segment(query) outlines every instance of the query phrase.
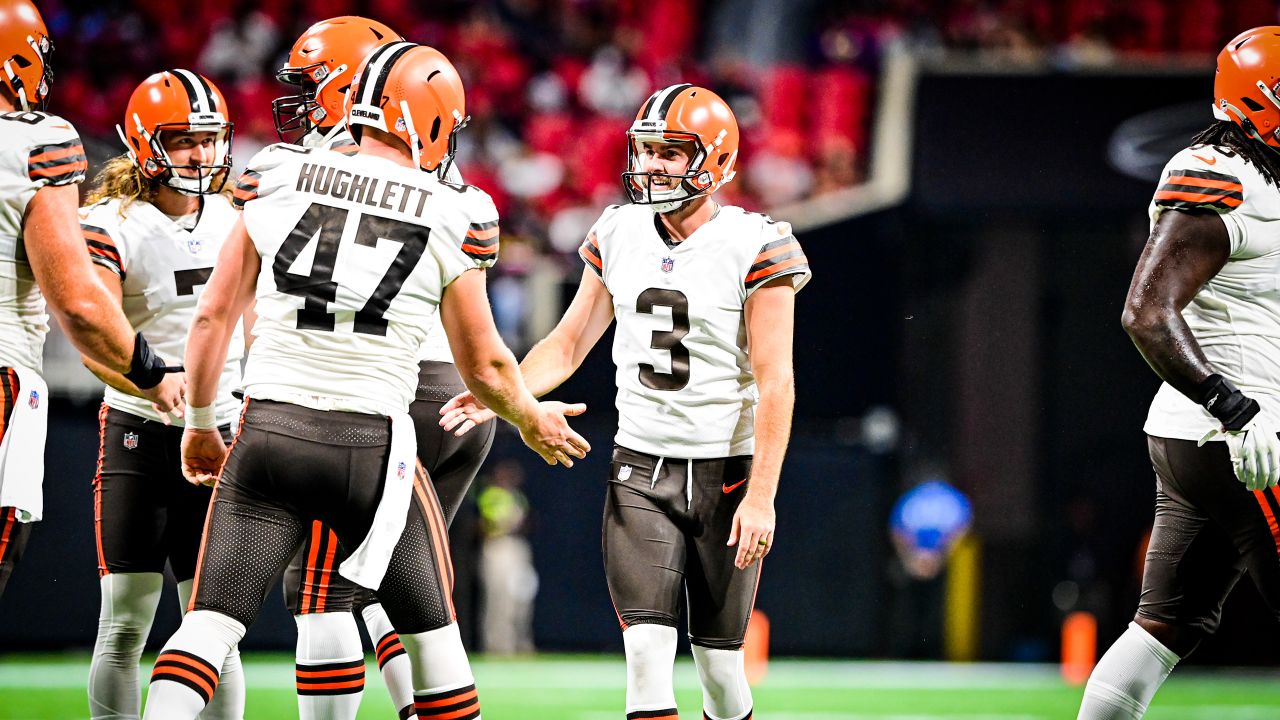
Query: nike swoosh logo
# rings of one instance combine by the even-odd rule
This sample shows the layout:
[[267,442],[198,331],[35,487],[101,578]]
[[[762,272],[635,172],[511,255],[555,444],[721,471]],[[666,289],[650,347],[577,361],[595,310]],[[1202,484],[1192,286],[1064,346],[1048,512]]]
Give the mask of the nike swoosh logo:
[[1194,157],[1208,165],[1212,165],[1216,164],[1217,157],[1211,157],[1207,158],[1199,155],[1193,154],[1193,158]]
[[722,484],[722,492],[725,494],[729,494],[748,480],[744,479],[730,485]]

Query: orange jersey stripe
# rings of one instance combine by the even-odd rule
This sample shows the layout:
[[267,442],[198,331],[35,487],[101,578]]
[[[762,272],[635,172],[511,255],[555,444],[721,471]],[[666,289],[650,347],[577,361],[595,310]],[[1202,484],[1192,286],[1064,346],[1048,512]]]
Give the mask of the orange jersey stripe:
[[492,255],[498,253],[498,246],[483,247],[470,244],[463,244],[462,247],[463,251],[469,254],[476,255]]
[[82,230],[82,233],[85,239],[90,240],[94,240],[114,247],[114,243],[110,236],[94,231]]
[[73,146],[47,151],[38,155],[29,157],[28,164],[33,165],[51,161],[76,155],[84,155],[84,149],[82,145],[75,145]]
[[469,229],[466,234],[467,237],[477,240],[487,240],[499,236],[499,227],[496,226],[491,228],[483,230]]
[[71,175],[83,172],[87,169],[87,162],[83,161],[82,161],[46,168],[30,170],[29,175],[35,177],[53,178]]
[[1155,200],[1177,200],[1200,203],[1207,203],[1220,202],[1234,208],[1242,204],[1242,200],[1230,197],[1222,194],[1200,193],[1194,193],[1178,191],[1160,190],[1155,195]]
[[774,248],[766,252],[757,255],[752,264],[754,265],[765,261],[771,258],[801,249],[799,243],[793,239],[791,243]]
[[1169,184],[1196,186],[1221,189],[1236,192],[1243,192],[1243,187],[1241,183],[1180,175],[1171,175],[1167,182]]
[[807,263],[807,258],[802,256],[784,261],[759,270],[746,276],[745,282],[751,282],[762,277],[766,277],[791,267]]
[[580,255],[583,258],[593,266],[602,272],[603,269],[602,260],[591,253],[584,250]]

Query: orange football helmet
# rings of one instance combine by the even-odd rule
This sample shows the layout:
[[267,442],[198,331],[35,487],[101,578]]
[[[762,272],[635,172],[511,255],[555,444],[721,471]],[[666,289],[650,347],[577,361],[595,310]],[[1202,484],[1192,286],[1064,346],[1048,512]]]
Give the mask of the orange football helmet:
[[[174,189],[187,194],[213,194],[221,191],[227,180],[232,166],[231,150],[233,125],[227,118],[227,104],[221,92],[203,76],[185,69],[175,69],[154,74],[141,83],[132,94],[127,107],[123,126],[118,125],[117,130],[130,156],[145,177],[159,180]],[[175,165],[162,145],[161,132],[215,132],[215,159],[211,164]],[[183,177],[177,169],[195,169],[197,177]]]
[[1280,149],[1280,26],[1262,26],[1245,31],[1229,42],[1218,55],[1214,91],[1215,96],[1214,115],[1221,120],[1228,120],[1238,125],[1250,136],[1274,148]]
[[345,95],[353,79],[355,69],[376,48],[389,43],[404,40],[399,34],[380,22],[356,16],[341,16],[318,22],[302,34],[292,47],[287,63],[276,75],[280,81],[301,88],[301,93],[277,98],[272,105],[276,129],[283,142],[296,141],[318,127],[338,126],[342,124]]
[[[735,177],[734,167],[739,147],[739,129],[733,112],[720,97],[708,89],[687,84],[677,84],[658,90],[643,104],[628,132],[628,168],[623,174],[624,188],[633,203],[654,205],[659,212],[670,212],[691,199],[712,193]],[[674,143],[694,142],[695,151],[687,171],[679,176],[646,172],[640,154],[643,142]],[[677,186],[669,190],[655,191],[648,179],[657,176],[680,180]]]
[[358,71],[346,99],[346,116],[352,136],[359,142],[361,127],[373,127],[396,136],[406,143],[417,166],[426,172],[437,172],[442,179],[448,174],[456,149],[457,134],[470,120],[465,111],[465,93],[461,79],[451,62],[441,53],[433,48],[408,42],[397,42],[377,48],[365,61]]
[[3,75],[0,82],[13,95],[22,111],[38,110],[43,108],[47,100],[52,73],[50,65],[53,47],[44,22],[38,10],[30,0],[0,0],[0,57],[3,61]]

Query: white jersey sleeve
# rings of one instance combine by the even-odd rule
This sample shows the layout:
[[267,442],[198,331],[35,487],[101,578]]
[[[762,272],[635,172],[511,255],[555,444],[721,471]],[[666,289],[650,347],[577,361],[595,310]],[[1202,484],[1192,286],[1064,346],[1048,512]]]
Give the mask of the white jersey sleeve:
[[406,410],[416,390],[418,355],[446,287],[467,270],[491,266],[498,252],[497,213],[489,196],[476,188],[442,183],[432,175],[379,158],[275,144],[259,153],[249,164],[238,186],[246,226],[263,262],[257,285],[255,340],[245,372],[245,392],[252,397],[281,400],[318,408],[389,414]]
[[[1248,162],[1228,148],[1195,145],[1176,154],[1166,166],[1149,209],[1153,229],[1161,214],[1171,211],[1213,211],[1222,219],[1230,239],[1230,255],[1222,269],[1205,284],[1182,313],[1211,367],[1268,407],[1280,407],[1280,190],[1269,182]],[[1153,401],[1144,430],[1151,435],[1178,439],[1197,440],[1220,425],[1208,412],[1167,384],[1162,385]]]
[[[120,278],[123,311],[134,330],[143,333],[154,350],[171,365],[181,364],[185,355],[187,335],[200,294],[212,273],[222,245],[236,219],[236,213],[225,196],[208,196],[198,224],[190,230],[184,229],[151,204],[141,200],[126,204],[116,199],[100,202],[82,209],[80,225],[91,261],[110,270]],[[240,361],[243,356],[244,338],[241,327],[237,322],[220,379],[216,402],[217,421],[221,425],[231,424],[241,404],[232,394],[240,382]],[[147,400],[106,387],[104,401],[110,407],[158,422],[163,420]]]
[[37,370],[41,368],[44,339],[48,329],[48,317],[44,300],[35,282],[29,263],[22,230],[28,203],[41,187],[76,184],[84,180],[87,164],[81,140],[73,127],[60,117],[40,112],[9,112],[0,114],[0,366],[18,365]]
[[669,247],[657,231],[653,210],[641,204],[609,207],[593,227],[579,251],[585,264],[599,275],[612,297],[617,326],[614,341],[619,427],[615,442],[633,450],[672,458],[714,458],[754,453],[754,411],[758,398],[747,342],[744,309],[750,294],[769,280],[791,276],[796,287],[802,286],[809,276],[807,260],[787,225],[731,206],[724,207],[685,241]]

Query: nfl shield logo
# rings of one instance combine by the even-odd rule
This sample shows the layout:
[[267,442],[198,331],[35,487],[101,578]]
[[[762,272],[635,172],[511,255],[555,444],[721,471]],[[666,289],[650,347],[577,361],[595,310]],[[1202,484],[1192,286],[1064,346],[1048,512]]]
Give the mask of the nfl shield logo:
[[28,403],[30,408],[34,410],[38,408],[40,403],[40,396],[38,391],[34,390],[30,392],[29,397]]
[[674,259],[670,257],[663,257],[661,263],[661,267],[662,271],[668,273],[672,272],[674,264]]
[[398,465],[397,472],[398,478],[403,479],[406,473],[407,468],[407,464],[401,461]]
[[203,242],[202,238],[192,235],[187,238],[188,251],[192,254],[197,254],[202,250]]
[[626,481],[630,476],[632,472],[632,467],[628,465],[624,465],[619,471],[618,476],[619,481]]
[[133,450],[138,447],[139,437],[136,433],[130,432],[126,432],[123,437],[123,446],[129,450]]

